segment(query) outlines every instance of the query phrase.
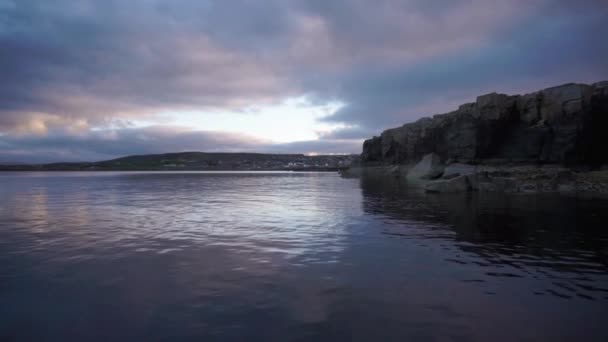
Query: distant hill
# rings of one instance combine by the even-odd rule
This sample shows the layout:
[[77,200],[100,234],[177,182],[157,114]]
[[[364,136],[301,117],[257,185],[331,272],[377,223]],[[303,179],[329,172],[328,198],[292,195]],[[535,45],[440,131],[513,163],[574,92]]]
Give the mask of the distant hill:
[[309,156],[301,154],[272,154],[250,153],[216,153],[194,152],[141,155],[129,156],[105,161],[93,162],[66,162],[43,164],[10,164],[0,165],[0,171],[131,171],[151,171],[188,170],[285,170],[322,171],[329,171],[338,170],[350,166],[353,161],[358,160],[358,155],[327,155]]

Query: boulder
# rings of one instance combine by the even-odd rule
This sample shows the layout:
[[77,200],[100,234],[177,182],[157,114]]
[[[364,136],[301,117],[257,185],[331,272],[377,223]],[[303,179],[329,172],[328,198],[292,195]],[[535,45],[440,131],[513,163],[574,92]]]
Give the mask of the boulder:
[[443,173],[444,167],[439,156],[435,153],[431,153],[424,156],[421,161],[416,164],[413,168],[408,171],[407,177],[409,180],[426,179],[435,179],[440,177]]
[[400,175],[400,167],[398,166],[391,166],[393,167],[389,167],[386,171],[386,173],[388,176],[395,177],[399,177]]

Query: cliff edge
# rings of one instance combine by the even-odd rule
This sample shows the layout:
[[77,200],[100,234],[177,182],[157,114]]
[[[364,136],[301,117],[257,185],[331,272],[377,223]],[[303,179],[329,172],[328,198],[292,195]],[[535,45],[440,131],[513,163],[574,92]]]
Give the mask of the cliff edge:
[[[466,184],[460,184],[461,189],[484,190],[478,187],[481,176],[493,183],[492,174],[500,174],[505,178],[523,173],[529,176],[535,173],[535,178],[573,178],[563,175],[565,171],[583,170],[587,171],[605,169],[608,162],[608,80],[589,85],[570,83],[524,95],[509,95],[493,93],[477,97],[475,102],[461,105],[458,109],[450,113],[437,115],[382,132],[380,136],[364,141],[361,157],[361,167],[385,167],[395,174],[404,174],[410,179],[442,179],[427,186],[427,190],[442,192],[450,187],[445,183],[454,179],[463,183],[462,175],[468,177]],[[553,186],[546,187],[553,189],[560,188],[557,180]]]

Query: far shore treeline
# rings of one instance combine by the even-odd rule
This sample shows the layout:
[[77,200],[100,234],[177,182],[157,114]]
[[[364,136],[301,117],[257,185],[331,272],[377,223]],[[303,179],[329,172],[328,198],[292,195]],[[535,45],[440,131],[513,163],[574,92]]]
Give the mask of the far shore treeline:
[[183,153],[171,153],[129,156],[121,158],[96,162],[66,162],[43,164],[22,164],[0,165],[0,171],[181,171],[213,170],[222,171],[238,170],[247,171],[285,170],[304,171],[335,171],[349,167],[354,160],[358,159],[358,155],[315,155],[293,154],[233,153],[181,152]]

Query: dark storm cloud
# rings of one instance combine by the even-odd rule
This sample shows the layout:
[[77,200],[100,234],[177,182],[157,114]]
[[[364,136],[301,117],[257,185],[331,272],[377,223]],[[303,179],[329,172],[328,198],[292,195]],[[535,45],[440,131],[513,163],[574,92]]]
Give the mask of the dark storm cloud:
[[[278,74],[254,56],[240,54],[223,47],[213,40],[216,31],[244,36],[252,24],[239,28],[232,25],[230,20],[226,20],[227,31],[213,25],[217,12],[225,18],[230,18],[219,6],[193,1],[181,1],[173,5],[158,1],[39,1],[23,0],[1,8],[0,17],[0,45],[3,52],[0,56],[0,71],[3,76],[0,86],[0,109],[9,113],[17,111],[85,113],[87,117],[96,115],[105,116],[121,111],[130,112],[166,107],[221,106],[242,105],[255,101],[261,101],[278,94],[280,81]],[[285,91],[281,83],[281,95]]]
[[594,82],[608,78],[608,45],[603,43],[608,31],[605,21],[608,17],[608,7],[579,6],[574,13],[546,4],[546,16],[535,16],[519,22],[518,26],[502,32],[476,48],[438,56],[414,65],[402,66],[372,66],[349,73],[333,81],[341,84],[341,97],[351,99],[348,105],[325,121],[346,122],[363,126],[381,128],[414,120],[420,117],[455,109],[458,104],[473,101],[477,95],[493,91],[512,93],[530,91],[567,82]]
[[[161,152],[169,149],[221,150],[271,148],[301,152],[349,152],[366,137],[420,117],[450,110],[484,92],[499,91],[514,93],[567,82],[591,82],[608,78],[608,25],[608,7],[603,0],[518,0],[510,1],[462,0],[453,1],[427,0],[367,0],[236,1],[84,0],[80,1],[0,0],[0,135],[0,156],[29,155],[32,161],[38,155],[80,156],[85,159],[120,154]],[[324,121],[342,123],[346,128],[320,134],[320,141],[276,145],[227,133],[176,132],[167,126],[163,134],[155,133],[146,140],[136,140],[129,122],[165,111],[222,109],[237,110],[245,106],[276,102],[303,94],[320,103],[338,99],[347,105]],[[114,132],[120,143],[102,137],[100,132]]]

